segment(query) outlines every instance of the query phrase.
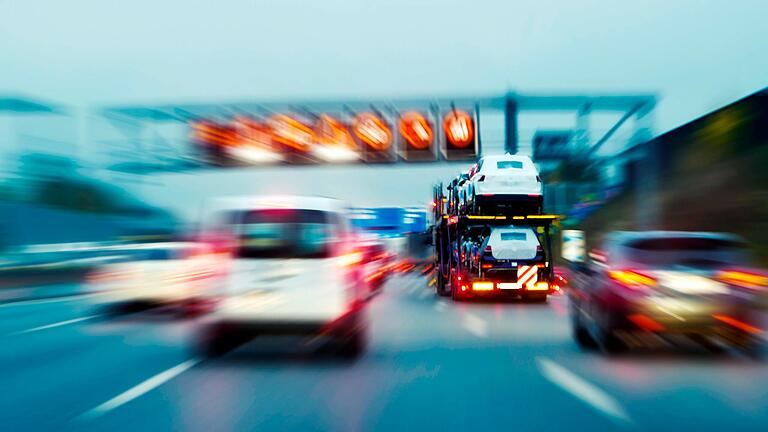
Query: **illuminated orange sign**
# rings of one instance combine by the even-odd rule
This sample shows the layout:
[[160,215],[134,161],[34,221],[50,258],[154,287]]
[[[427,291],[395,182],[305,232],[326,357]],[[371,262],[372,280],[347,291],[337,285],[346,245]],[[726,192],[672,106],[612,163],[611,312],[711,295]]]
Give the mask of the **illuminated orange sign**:
[[294,118],[284,114],[275,114],[268,119],[268,124],[272,131],[272,141],[287,146],[300,151],[305,152],[309,150],[314,140],[314,134],[311,128],[300,121]]
[[211,121],[198,121],[191,123],[192,135],[193,140],[205,144],[213,144],[223,146],[231,146],[236,145],[237,139],[237,132],[233,127],[216,123]]
[[390,129],[382,119],[375,114],[369,112],[365,112],[357,115],[354,120],[352,125],[353,133],[364,143],[373,149],[379,151],[387,150],[391,145],[392,139],[392,133]]
[[414,111],[405,112],[400,118],[399,123],[399,130],[402,137],[413,148],[421,150],[429,148],[433,141],[434,133],[429,121],[420,112]]
[[356,147],[352,136],[345,125],[339,120],[327,114],[321,114],[315,126],[315,135],[318,144],[330,147],[340,147],[350,149],[355,149]]
[[234,119],[234,124],[237,129],[240,141],[238,144],[245,147],[258,148],[268,150],[272,150],[271,130],[269,126],[264,123],[245,116],[239,116]]
[[464,148],[470,145],[474,139],[474,122],[472,117],[466,112],[458,110],[454,110],[444,116],[443,127],[448,142],[455,147]]

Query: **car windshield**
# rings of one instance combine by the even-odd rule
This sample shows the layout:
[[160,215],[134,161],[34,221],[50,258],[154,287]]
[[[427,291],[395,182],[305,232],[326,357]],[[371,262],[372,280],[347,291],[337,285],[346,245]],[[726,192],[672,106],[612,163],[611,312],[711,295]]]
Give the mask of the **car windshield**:
[[244,258],[324,258],[329,256],[332,237],[329,215],[325,212],[313,210],[279,209],[269,209],[244,212],[235,215],[236,227],[238,238],[238,256]]
[[501,235],[501,240],[504,241],[525,241],[527,236],[526,237],[526,233],[522,232],[502,232]]
[[498,161],[496,165],[497,165],[497,169],[522,169],[523,167],[523,162],[521,161]]
[[710,268],[733,264],[744,264],[748,259],[745,245],[741,241],[725,238],[703,237],[664,237],[634,240],[626,244],[628,258],[632,261],[640,264],[666,267],[685,266],[700,268]]

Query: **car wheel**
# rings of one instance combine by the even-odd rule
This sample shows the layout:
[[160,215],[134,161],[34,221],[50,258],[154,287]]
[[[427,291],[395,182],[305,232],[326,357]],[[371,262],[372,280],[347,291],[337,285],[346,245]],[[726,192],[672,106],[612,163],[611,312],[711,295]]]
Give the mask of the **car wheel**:
[[598,347],[596,342],[589,333],[588,329],[584,325],[582,321],[580,309],[574,305],[571,307],[572,327],[572,333],[575,341],[579,347],[584,349],[593,350]]
[[244,341],[240,332],[229,327],[213,326],[206,333],[200,341],[199,354],[205,358],[213,358],[220,357],[232,351],[241,345]]
[[765,356],[765,343],[760,339],[751,335],[745,335],[747,334],[737,337],[735,342],[738,350],[748,357],[757,360],[762,360]]
[[338,343],[337,354],[342,358],[351,360],[359,357],[365,350],[367,343],[367,331],[359,329],[339,338]]
[[616,337],[615,329],[611,327],[598,329],[597,343],[601,351],[609,355],[617,355],[625,352],[628,348],[626,344],[617,336]]

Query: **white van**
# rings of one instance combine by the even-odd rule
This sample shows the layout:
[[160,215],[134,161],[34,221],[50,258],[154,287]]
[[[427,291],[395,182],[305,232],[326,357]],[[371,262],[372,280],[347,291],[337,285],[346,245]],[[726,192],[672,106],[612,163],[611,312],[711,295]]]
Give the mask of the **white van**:
[[338,344],[339,354],[354,358],[363,351],[366,339],[364,308],[367,293],[361,279],[360,254],[355,250],[344,206],[340,201],[328,198],[292,196],[223,199],[212,204],[204,228],[207,232],[230,236],[232,258],[225,276],[218,287],[220,300],[211,315],[201,338],[202,353],[206,355],[221,355],[253,336],[265,334],[306,334],[330,336]]

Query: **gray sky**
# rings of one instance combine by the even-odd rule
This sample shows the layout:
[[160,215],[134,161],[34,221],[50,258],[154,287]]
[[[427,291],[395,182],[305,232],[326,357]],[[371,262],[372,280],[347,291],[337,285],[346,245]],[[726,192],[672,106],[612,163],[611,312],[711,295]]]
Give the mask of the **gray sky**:
[[507,90],[585,92],[657,91],[663,98],[656,116],[660,132],[766,85],[768,58],[766,54],[768,3],[763,0],[586,1],[475,1],[332,0],[314,1],[177,1],[135,0],[119,2],[69,0],[65,1],[0,0],[0,92],[12,91],[74,104],[197,101],[293,98],[391,96],[491,93]]

